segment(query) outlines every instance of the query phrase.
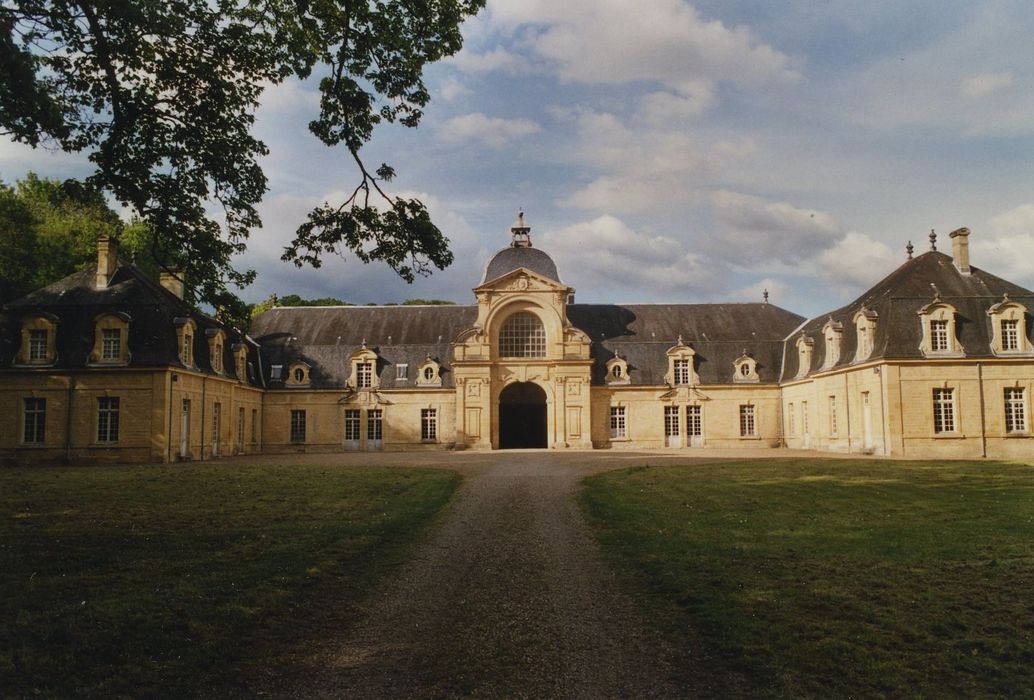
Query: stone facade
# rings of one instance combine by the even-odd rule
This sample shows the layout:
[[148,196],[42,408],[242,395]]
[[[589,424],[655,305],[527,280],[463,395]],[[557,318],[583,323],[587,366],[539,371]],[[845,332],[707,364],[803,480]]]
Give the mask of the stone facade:
[[966,228],[952,234],[953,256],[933,250],[912,258],[852,303],[810,320],[768,304],[580,305],[546,253],[531,246],[530,230],[520,218],[511,230],[512,243],[491,259],[469,306],[274,308],[256,318],[245,336],[185,305],[181,274],[164,274],[160,284],[117,259],[117,241],[99,242],[98,265],[5,306],[0,322],[0,452],[6,462],[75,462],[204,460],[232,454],[364,450],[566,448],[794,448],[918,457],[1034,458],[1029,402],[1034,386],[1034,344],[1031,339],[1034,293],[970,266]]

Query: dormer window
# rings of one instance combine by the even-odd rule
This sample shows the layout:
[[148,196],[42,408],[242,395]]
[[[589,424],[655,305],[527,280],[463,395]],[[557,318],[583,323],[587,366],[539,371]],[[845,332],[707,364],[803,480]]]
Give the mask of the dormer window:
[[246,383],[248,378],[247,349],[245,344],[241,343],[236,343],[231,347],[234,358],[235,372],[238,380]]
[[225,332],[221,329],[210,328],[205,331],[208,338],[210,364],[213,371],[222,374],[224,370],[223,354],[225,338]]
[[606,373],[606,382],[611,385],[630,384],[630,379],[627,361],[616,354],[606,364],[607,375]]
[[56,356],[55,347],[57,324],[57,317],[50,314],[38,314],[25,319],[22,326],[21,341],[21,348],[15,360],[15,365],[49,365],[54,363]]
[[666,352],[669,360],[669,371],[665,378],[666,382],[674,386],[685,386],[699,384],[699,378],[695,370],[695,351],[684,343],[680,334],[675,345]]
[[956,308],[936,297],[933,302],[920,309],[919,314],[923,329],[923,338],[921,348],[926,356],[935,356],[960,357],[964,355],[964,351],[957,338],[956,329]]
[[361,390],[368,390],[377,388],[378,382],[378,373],[376,369],[378,358],[376,352],[367,348],[364,342],[360,349],[353,353],[350,359],[352,371],[347,384],[354,389]]
[[992,349],[995,355],[1005,355],[1028,354],[1034,353],[1034,348],[1027,339],[1027,310],[1025,306],[1011,300],[1005,295],[1002,301],[990,307],[987,314],[991,317],[992,331]]
[[194,367],[193,344],[196,331],[196,324],[192,319],[186,318],[176,318],[174,322],[177,327],[177,332],[179,347],[179,361],[185,367]]
[[855,314],[853,321],[856,331],[856,352],[854,362],[861,362],[867,360],[872,353],[874,347],[876,323],[878,317],[875,311],[863,307]]
[[841,342],[842,338],[843,324],[830,318],[822,329],[824,338],[825,350],[825,357],[822,369],[829,369],[835,366],[840,360]]
[[308,386],[310,383],[310,366],[304,362],[294,362],[289,367],[285,384],[288,386]]
[[756,383],[760,381],[759,375],[757,373],[757,364],[755,359],[746,354],[746,349],[734,363],[734,370],[733,381],[737,383]]
[[432,386],[441,387],[440,364],[428,355],[423,363],[418,367],[417,386]]
[[796,345],[798,356],[798,370],[795,378],[801,378],[806,376],[810,373],[812,358],[812,353],[815,341],[811,338],[803,335],[797,339]]
[[357,378],[357,388],[363,389],[372,387],[373,364],[369,362],[362,362],[357,365],[357,370],[356,374]]
[[95,332],[94,345],[89,357],[89,364],[94,365],[128,364],[130,357],[128,350],[128,339],[130,318],[127,314],[118,312],[102,314],[95,319]]

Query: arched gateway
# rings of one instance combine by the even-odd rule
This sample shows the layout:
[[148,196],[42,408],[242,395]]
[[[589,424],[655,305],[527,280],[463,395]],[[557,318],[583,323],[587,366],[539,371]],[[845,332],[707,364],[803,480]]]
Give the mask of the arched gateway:
[[545,391],[533,382],[516,382],[504,388],[500,395],[499,406],[499,449],[540,448],[547,448],[547,397]]

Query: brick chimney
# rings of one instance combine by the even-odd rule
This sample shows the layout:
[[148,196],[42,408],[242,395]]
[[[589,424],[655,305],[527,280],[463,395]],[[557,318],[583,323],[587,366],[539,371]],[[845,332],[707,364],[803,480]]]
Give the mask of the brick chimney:
[[184,271],[181,269],[174,268],[167,270],[161,270],[159,279],[160,285],[180,299],[184,298]]
[[97,241],[97,255],[96,288],[106,288],[110,282],[114,274],[118,267],[118,257],[119,247],[117,238],[101,235]]
[[953,258],[956,268],[964,275],[969,275],[971,272],[969,256],[968,238],[970,234],[970,230],[964,227],[956,230],[949,234],[952,244]]

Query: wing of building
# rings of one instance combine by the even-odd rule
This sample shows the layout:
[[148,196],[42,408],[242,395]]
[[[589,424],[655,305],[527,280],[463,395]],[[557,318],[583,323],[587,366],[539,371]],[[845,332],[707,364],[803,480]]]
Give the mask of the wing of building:
[[182,279],[173,273],[156,282],[118,258],[116,241],[100,240],[97,265],[4,306],[0,321],[0,452],[6,461],[167,461],[263,452],[430,449],[581,448],[801,448],[894,455],[973,457],[1033,457],[1029,404],[1034,376],[1030,315],[1034,293],[969,265],[967,229],[952,233],[952,256],[932,250],[910,259],[851,304],[809,320],[768,303],[670,304],[578,304],[547,253],[533,246],[522,216],[511,229],[512,243],[489,260],[470,306],[276,307],[258,316],[245,336],[192,309],[182,299]]

